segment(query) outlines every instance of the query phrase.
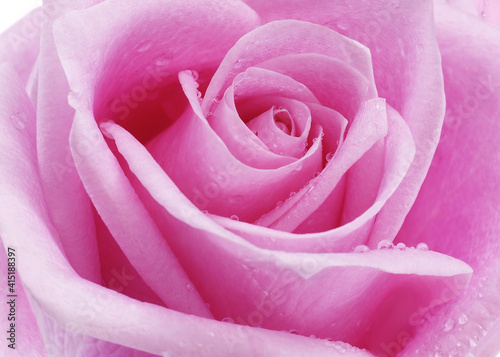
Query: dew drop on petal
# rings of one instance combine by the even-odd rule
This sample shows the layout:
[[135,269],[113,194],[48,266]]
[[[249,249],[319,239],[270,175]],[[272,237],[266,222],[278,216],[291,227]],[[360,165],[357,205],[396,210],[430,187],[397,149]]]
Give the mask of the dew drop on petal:
[[326,155],[326,161],[329,162],[331,161],[334,155],[334,153],[330,152]]
[[406,245],[403,243],[401,242],[397,244],[396,247],[399,250],[406,250]]
[[423,251],[427,251],[428,249],[428,245],[425,243],[420,243],[417,245],[417,249]]
[[11,122],[16,129],[21,130],[25,128],[28,120],[25,114],[21,112],[14,112],[10,117]]
[[235,323],[234,319],[233,319],[230,317],[226,317],[222,319],[222,322],[231,323],[235,324],[233,323]]
[[368,246],[364,245],[358,245],[354,250],[353,252],[356,253],[363,253],[368,251],[371,249]]
[[437,350],[434,355],[434,357],[445,357],[444,353],[438,350]]
[[469,318],[467,314],[465,313],[463,313],[459,316],[458,321],[460,325],[466,325],[469,320]]
[[314,172],[314,178],[316,178],[320,176],[320,172],[316,172],[315,174]]
[[393,243],[387,240],[383,240],[378,243],[377,249],[389,249],[394,247]]
[[192,76],[195,81],[197,81],[199,77],[199,73],[195,70],[189,70],[186,72]]
[[230,219],[235,221],[239,221],[239,217],[236,215],[231,215]]
[[444,331],[447,331],[445,332],[452,330],[455,325],[455,321],[453,319],[449,319],[445,322],[444,327]]

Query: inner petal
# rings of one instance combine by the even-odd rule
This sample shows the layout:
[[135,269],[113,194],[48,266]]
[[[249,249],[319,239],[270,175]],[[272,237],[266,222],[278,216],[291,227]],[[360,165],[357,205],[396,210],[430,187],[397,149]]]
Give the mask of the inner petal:
[[[298,158],[302,157],[308,144],[308,139],[312,122],[310,110],[304,103],[285,98],[273,97],[269,98],[258,98],[254,101],[249,101],[244,105],[239,107],[242,113],[249,113],[246,108],[250,107],[255,110],[270,105],[269,109],[247,122],[247,126],[262,142],[271,151],[276,154]],[[292,137],[292,133],[298,135]]]

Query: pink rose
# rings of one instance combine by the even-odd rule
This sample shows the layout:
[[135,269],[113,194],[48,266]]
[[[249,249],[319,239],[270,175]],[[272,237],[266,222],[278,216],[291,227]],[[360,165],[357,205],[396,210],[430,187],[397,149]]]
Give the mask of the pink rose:
[[0,37],[0,235],[5,248],[2,260],[4,354],[27,356],[462,356],[492,356],[500,349],[499,232],[499,143],[500,35],[498,9],[492,2],[437,1],[317,1],[85,0],[50,0]]

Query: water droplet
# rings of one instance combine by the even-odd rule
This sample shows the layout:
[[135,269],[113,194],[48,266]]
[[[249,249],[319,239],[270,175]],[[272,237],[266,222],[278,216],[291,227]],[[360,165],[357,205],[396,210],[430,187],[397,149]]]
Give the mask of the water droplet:
[[199,77],[199,73],[195,70],[187,70],[187,73],[191,75],[195,81],[197,81]]
[[197,98],[200,99],[202,98],[202,93],[199,91],[197,91]]
[[363,253],[368,251],[371,249],[368,246],[364,245],[358,245],[354,250],[353,252],[356,253]]
[[319,177],[321,173],[319,172],[315,172],[314,174],[314,178],[315,178]]
[[242,65],[242,60],[240,59],[234,64],[234,68],[237,69],[241,67]]
[[387,240],[383,240],[378,243],[377,249],[389,249],[394,247],[393,243]]
[[254,135],[258,136],[259,134],[260,133],[256,130],[254,130],[252,131]]
[[209,331],[208,334],[212,337],[216,336],[215,335],[215,333],[211,331]]
[[334,153],[330,152],[326,155],[326,161],[329,162],[331,161],[334,155]]
[[155,64],[160,67],[168,66],[171,63],[172,59],[170,56],[167,56],[164,54],[159,56],[155,59]]
[[290,332],[288,333],[292,334],[299,335],[298,331],[293,329],[292,329],[288,331]]
[[481,18],[483,18],[484,19],[486,15],[485,12],[486,11],[482,11],[480,14]]
[[14,126],[16,129],[21,130],[25,128],[28,120],[25,114],[21,112],[16,112],[12,114],[10,118],[11,122]]
[[291,193],[290,191],[289,197],[292,197],[297,193],[293,191]]
[[434,355],[434,357],[445,357],[444,353],[438,350],[437,350]]
[[315,339],[317,337],[313,334],[312,334],[308,337],[311,338]]
[[473,347],[477,346],[477,343],[472,337],[469,341],[470,346]]
[[277,208],[281,206],[283,204],[283,200],[282,202],[281,200],[277,202],[276,205]]
[[201,210],[202,213],[207,214],[210,212],[207,210]]
[[396,247],[399,250],[406,250],[406,245],[403,243],[401,242],[397,244]]
[[427,251],[428,249],[428,245],[425,243],[420,243],[417,245],[417,249],[423,251]]
[[152,42],[146,42],[148,41],[144,42],[139,46],[138,51],[138,52],[142,53],[146,51],[150,48],[151,48]]
[[235,323],[234,319],[233,319],[230,317],[226,317],[222,319],[222,322],[230,323],[234,324]]
[[188,284],[186,285],[188,290],[193,290],[194,288],[192,284]]
[[467,324],[467,323],[469,320],[469,318],[467,314],[466,313],[462,313],[459,317],[458,321],[460,325],[462,325]]
[[230,219],[235,221],[239,221],[239,217],[236,215],[232,215],[231,214]]
[[338,29],[342,31],[346,31],[348,29],[348,25],[346,23],[341,22],[337,23],[337,25]]
[[449,319],[445,322],[444,327],[444,331],[447,331],[445,332],[452,330],[455,325],[455,321],[453,319]]
[[457,348],[453,348],[449,353],[449,357],[453,357],[458,355],[458,351]]
[[336,343],[334,346],[334,347],[337,351],[337,352],[341,353],[341,354],[346,352],[346,350],[344,346],[339,343]]

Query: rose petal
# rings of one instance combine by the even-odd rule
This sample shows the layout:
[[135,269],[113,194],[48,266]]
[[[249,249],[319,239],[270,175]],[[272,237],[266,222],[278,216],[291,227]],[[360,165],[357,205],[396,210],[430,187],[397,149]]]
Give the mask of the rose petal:
[[[455,285],[468,279],[471,269],[460,261],[434,253],[411,249],[404,251],[397,250],[377,251],[364,254],[340,254],[320,255],[298,254],[259,249],[216,225],[189,202],[151,157],[144,147],[122,128],[111,124],[108,131],[115,141],[118,149],[128,163],[131,171],[138,179],[133,181],[136,190],[146,203],[152,215],[180,259],[185,262],[188,273],[202,288],[203,295],[209,299],[214,314],[220,318],[229,316],[239,323],[276,329],[294,329],[303,334],[337,338],[379,351],[381,342],[385,343],[396,337],[401,328],[407,329],[409,336],[415,331],[410,322],[420,317],[418,308],[425,309],[433,299],[439,299],[438,305],[450,300],[450,294],[444,301],[440,294],[442,290],[449,290],[447,284]],[[359,334],[361,324],[367,327],[372,323],[377,325],[377,332],[368,332],[364,335]],[[401,305],[397,312],[391,313],[396,301]],[[318,289],[332,292],[318,296]],[[458,293],[463,286],[454,291],[452,295]],[[387,325],[381,326],[381,321],[388,321]]]
[[[245,0],[261,17],[265,21],[276,21],[262,27],[272,26],[282,19],[294,19],[311,22],[331,28],[352,39],[360,41],[371,51],[375,81],[380,97],[386,98],[388,103],[398,111],[408,124],[416,145],[416,153],[414,161],[403,182],[379,214],[372,233],[374,240],[393,239],[400,227],[416,196],[428,169],[439,139],[444,110],[444,94],[442,90],[442,75],[439,52],[435,38],[432,11],[433,4],[432,0],[418,1],[392,1],[388,3],[383,0],[372,1],[368,4],[356,4],[348,0],[326,0],[292,4],[287,0],[268,1],[264,0]],[[296,41],[294,46],[302,46],[302,41]],[[359,67],[353,66],[361,72],[365,74]]]
[[69,133],[75,110],[68,105],[69,87],[54,42],[53,24],[54,20],[66,13],[77,8],[84,8],[92,5],[97,1],[64,2],[63,4],[56,0],[44,1],[42,33],[40,40],[40,57],[38,61],[39,70],[37,74],[37,145],[38,159],[43,189],[45,193],[50,216],[58,232],[64,250],[71,264],[81,276],[95,282],[100,282],[100,264],[98,255],[92,211],[89,199],[84,190],[73,163],[68,141]]
[[499,259],[500,255],[498,203],[500,199],[499,183],[500,148],[498,139],[500,106],[498,94],[500,90],[500,52],[497,45],[500,41],[500,29],[438,2],[436,6],[437,34],[442,54],[447,104],[447,111],[442,138],[429,172],[415,204],[407,218],[398,239],[410,245],[423,240],[433,249],[462,259],[474,268],[474,275],[469,287],[456,303],[435,315],[422,334],[405,349],[406,355],[411,356],[417,349],[424,355],[438,346],[443,354],[454,353],[455,348],[460,355],[494,356],[499,351],[493,349],[481,354],[483,339],[489,339],[488,335],[495,336],[500,314],[500,302]]
[[27,83],[39,53],[40,28],[42,12],[40,7],[29,13],[22,19],[0,35],[0,63],[9,62],[15,69],[25,85]]
[[369,93],[375,97],[376,91],[373,85],[373,76],[369,51],[360,44],[324,27],[314,24],[290,20],[283,20],[264,25],[243,36],[226,55],[210,83],[202,105],[204,113],[209,112],[214,105],[213,99],[217,99],[224,92],[236,75],[244,71],[248,68],[276,57],[294,54],[314,53],[334,58],[345,62],[361,73],[371,85]]
[[[207,118],[212,129],[223,142],[232,155],[241,162],[251,167],[258,169],[274,169],[294,163],[296,161],[293,157],[280,155],[269,150],[265,144],[247,127],[238,114],[234,101],[233,94],[233,87],[230,87],[226,92],[223,99],[215,109],[212,115]],[[155,140],[163,141],[160,136]],[[152,148],[153,144],[148,147]]]
[[259,67],[271,70],[284,74],[305,85],[318,99],[320,103],[337,111],[351,121],[359,109],[362,101],[376,97],[368,91],[370,83],[366,77],[345,62],[340,60],[322,55],[311,53],[304,53],[279,56],[258,64]]

